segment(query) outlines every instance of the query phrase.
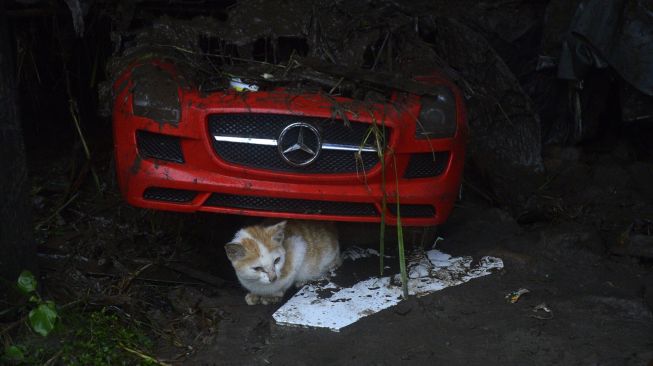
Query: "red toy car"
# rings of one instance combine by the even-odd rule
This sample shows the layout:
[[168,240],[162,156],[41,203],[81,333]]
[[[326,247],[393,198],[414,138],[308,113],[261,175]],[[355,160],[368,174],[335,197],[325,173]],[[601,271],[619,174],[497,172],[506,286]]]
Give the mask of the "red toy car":
[[[414,79],[433,87],[434,95],[422,97],[399,91],[391,93],[389,102],[379,103],[360,102],[350,98],[332,96],[324,92],[298,92],[282,87],[259,91],[238,91],[232,87],[209,93],[191,85],[171,63],[155,60],[136,63],[125,69],[114,85],[113,122],[117,172],[120,189],[130,204],[147,208],[185,212],[202,211],[266,217],[362,222],[381,222],[384,172],[387,203],[386,222],[390,225],[396,224],[396,204],[398,191],[402,224],[406,226],[430,226],[442,223],[449,215],[458,196],[463,168],[467,129],[462,94],[453,83],[438,74]],[[371,129],[385,133],[385,139],[378,144]],[[384,146],[383,165],[376,149]],[[334,113],[336,106],[347,112]]]

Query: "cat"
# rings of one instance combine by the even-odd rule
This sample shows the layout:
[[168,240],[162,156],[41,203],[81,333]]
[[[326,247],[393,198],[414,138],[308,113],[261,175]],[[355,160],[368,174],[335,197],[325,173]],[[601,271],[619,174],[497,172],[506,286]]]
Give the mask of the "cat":
[[245,298],[247,305],[262,304],[266,305],[280,301],[285,291],[293,285],[299,287],[309,281],[321,278],[328,272],[337,268],[342,262],[340,255],[336,228],[334,224],[302,221],[283,221],[272,225],[264,224],[246,227],[238,231],[231,242],[225,244],[225,251],[235,270],[239,281],[249,292]]

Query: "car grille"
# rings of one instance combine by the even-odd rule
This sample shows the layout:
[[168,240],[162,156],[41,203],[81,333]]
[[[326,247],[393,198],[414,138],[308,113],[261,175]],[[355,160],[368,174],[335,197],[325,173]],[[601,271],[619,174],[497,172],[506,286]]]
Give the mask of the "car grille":
[[149,200],[170,202],[179,203],[187,203],[192,201],[196,196],[197,192],[193,191],[177,189],[165,188],[154,187],[150,187],[145,190],[143,194],[143,198]]
[[449,152],[429,152],[427,153],[420,153],[411,155],[408,166],[404,174],[404,178],[419,178],[434,177],[443,173],[449,161]]
[[[268,170],[310,174],[326,174],[361,173],[369,171],[377,165],[379,161],[376,151],[372,151],[369,145],[373,145],[373,138],[368,138],[366,149],[358,151],[368,133],[371,124],[351,121],[348,127],[343,121],[329,118],[308,117],[292,115],[243,113],[236,114],[214,114],[209,116],[208,123],[214,149],[218,156],[229,163]],[[299,122],[307,123],[316,128],[321,135],[323,148],[316,160],[309,165],[299,167],[288,164],[279,154],[276,141],[284,128],[293,123]],[[238,137],[271,141],[273,145],[225,141],[217,141],[214,136]],[[349,146],[349,150],[329,150],[324,148],[325,144],[335,144],[343,146]],[[386,131],[386,140],[390,139],[390,131]]]
[[235,208],[262,211],[269,211],[293,213],[308,214],[334,215],[353,216],[378,216],[377,210],[373,204],[369,203],[336,202],[298,199],[276,198],[253,196],[232,195],[226,194],[213,193],[204,204],[206,206]]
[[[416,205],[400,204],[400,213],[402,217],[409,217],[413,218],[420,217],[431,217],[435,216],[435,208],[430,205]],[[387,209],[395,216],[397,216],[397,208],[396,204],[392,203],[388,203]]]
[[159,134],[146,131],[138,130],[136,133],[137,146],[140,155],[145,158],[151,158],[163,160],[180,163],[184,163],[184,159],[179,138],[177,137]]

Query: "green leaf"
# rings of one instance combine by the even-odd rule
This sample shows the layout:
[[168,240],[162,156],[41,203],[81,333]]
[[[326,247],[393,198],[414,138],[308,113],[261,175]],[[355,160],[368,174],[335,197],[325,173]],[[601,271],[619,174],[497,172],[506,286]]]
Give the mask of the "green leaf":
[[29,312],[29,322],[32,329],[37,333],[43,336],[47,336],[53,329],[58,315],[54,303],[50,301],[41,304],[36,308]]
[[31,293],[36,291],[37,285],[37,281],[34,276],[30,271],[23,270],[20,275],[17,281],[18,288],[22,293],[27,294]]
[[3,357],[8,363],[13,364],[17,364],[23,361],[24,359],[24,354],[20,347],[12,345],[5,348],[5,351]]

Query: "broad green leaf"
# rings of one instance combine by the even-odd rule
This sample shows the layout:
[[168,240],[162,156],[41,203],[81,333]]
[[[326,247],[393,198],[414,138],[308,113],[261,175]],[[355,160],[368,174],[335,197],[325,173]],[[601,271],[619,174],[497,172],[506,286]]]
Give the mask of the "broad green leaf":
[[5,351],[3,356],[2,359],[11,364],[17,364],[21,363],[24,359],[24,354],[20,347],[13,345],[5,348]]
[[29,321],[30,325],[35,332],[43,336],[47,336],[54,328],[55,322],[58,316],[54,303],[49,300],[48,302],[41,304],[36,308],[29,312]]
[[17,283],[19,290],[25,294],[28,294],[36,291],[37,285],[37,281],[33,274],[29,271],[23,270],[20,275],[18,279]]

